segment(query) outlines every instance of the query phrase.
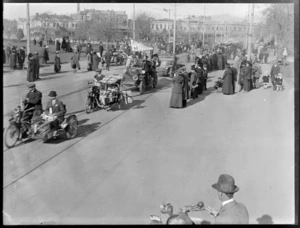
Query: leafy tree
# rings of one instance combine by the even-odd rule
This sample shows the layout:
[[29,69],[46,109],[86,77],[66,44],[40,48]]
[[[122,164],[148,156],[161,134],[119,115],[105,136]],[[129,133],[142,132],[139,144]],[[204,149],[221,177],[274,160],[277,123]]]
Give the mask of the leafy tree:
[[[280,45],[289,45],[293,44],[294,32],[294,15],[293,4],[270,4],[266,9],[262,11],[262,22],[258,24],[256,29],[256,33],[260,32],[260,35],[267,38],[269,42],[271,37],[274,37],[276,41],[274,42]],[[266,43],[266,38],[265,41]]]
[[139,39],[150,39],[149,34],[151,34],[151,29],[150,24],[151,26],[150,17],[144,12],[142,13],[137,15],[136,19],[135,20],[135,26],[136,38]]
[[24,33],[22,29],[18,29],[17,33],[16,34],[18,41],[21,41],[24,37]]
[[16,34],[18,30],[17,25],[17,21],[15,20],[10,20],[4,19],[3,22],[3,33],[8,37],[6,38],[10,39],[11,35]]

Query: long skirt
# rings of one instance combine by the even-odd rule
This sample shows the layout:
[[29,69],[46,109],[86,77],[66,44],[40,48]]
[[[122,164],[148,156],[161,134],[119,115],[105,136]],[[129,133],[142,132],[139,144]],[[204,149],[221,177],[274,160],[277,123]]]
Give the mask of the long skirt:
[[251,89],[251,83],[250,79],[246,79],[244,80],[243,81],[243,87],[244,91],[245,91],[249,92]]
[[177,108],[182,108],[183,106],[183,93],[171,93],[170,106],[170,107]]

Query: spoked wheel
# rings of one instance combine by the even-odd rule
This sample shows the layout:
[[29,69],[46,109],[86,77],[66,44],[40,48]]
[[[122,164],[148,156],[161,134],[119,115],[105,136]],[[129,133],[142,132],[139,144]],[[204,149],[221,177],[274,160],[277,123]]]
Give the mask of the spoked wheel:
[[142,80],[139,85],[140,95],[142,95],[145,91],[145,86],[146,88],[145,81],[146,80]]
[[5,144],[7,148],[10,148],[14,147],[18,140],[20,135],[20,130],[15,124],[11,124],[5,129],[4,136]]
[[92,101],[90,97],[87,97],[85,108],[86,113],[88,114],[92,112]]
[[69,116],[68,126],[66,130],[66,135],[68,139],[70,139],[75,138],[78,129],[77,120],[76,116],[71,116],[70,118]]

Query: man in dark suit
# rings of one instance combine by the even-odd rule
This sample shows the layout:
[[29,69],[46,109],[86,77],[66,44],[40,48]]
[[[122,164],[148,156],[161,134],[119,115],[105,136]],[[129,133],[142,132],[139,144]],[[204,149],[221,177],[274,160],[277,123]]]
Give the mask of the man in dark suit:
[[222,205],[218,213],[216,213],[212,208],[211,215],[212,213],[215,217],[215,224],[248,224],[249,222],[249,215],[247,210],[245,206],[241,203],[236,202],[234,198],[233,199],[234,194],[240,189],[235,185],[235,181],[233,177],[227,174],[224,174],[220,175],[217,183],[212,185],[213,188],[217,190],[219,199],[222,203]]
[[231,71],[232,71],[233,80],[232,84],[233,82],[233,93],[235,93],[235,85],[237,81],[237,77],[238,73],[237,69],[234,67],[233,68],[233,63],[231,63],[230,66]]
[[58,118],[51,123],[50,128],[55,131],[54,132],[53,136],[56,136],[58,127],[60,123],[62,123],[64,119],[64,116],[66,112],[65,108],[62,102],[57,99],[57,95],[56,91],[50,91],[49,95],[49,100],[46,107],[45,112],[46,113],[49,115],[55,116]]
[[104,46],[103,48],[102,42],[100,42],[99,47],[100,56],[102,57],[103,52],[104,50]]
[[279,60],[274,64],[272,65],[270,73],[271,77],[271,81],[273,86],[273,91],[277,90],[276,89],[275,79],[276,77],[280,72],[280,67],[278,63],[279,62],[281,61]]
[[34,111],[30,114],[28,115],[32,115],[32,118],[34,118],[41,115],[42,111],[43,111],[42,106],[42,93],[36,89],[36,87],[35,83],[31,82],[27,84],[27,86],[29,90],[24,101],[24,106],[25,104],[26,109],[33,108],[34,108]]

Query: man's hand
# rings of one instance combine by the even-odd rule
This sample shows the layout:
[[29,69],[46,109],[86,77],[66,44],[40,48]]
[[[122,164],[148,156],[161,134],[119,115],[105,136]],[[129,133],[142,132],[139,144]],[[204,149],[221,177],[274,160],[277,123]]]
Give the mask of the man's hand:
[[206,210],[212,215],[215,217],[219,214],[217,211],[212,208],[208,206],[204,208],[206,209],[204,210]]

